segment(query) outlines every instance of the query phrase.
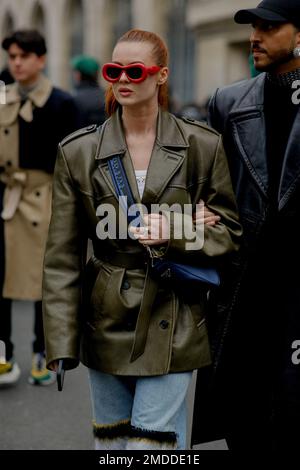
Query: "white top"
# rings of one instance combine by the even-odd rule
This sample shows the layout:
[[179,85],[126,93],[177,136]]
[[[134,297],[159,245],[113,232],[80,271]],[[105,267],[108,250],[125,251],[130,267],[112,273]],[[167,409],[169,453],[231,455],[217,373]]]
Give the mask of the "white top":
[[141,199],[144,191],[147,172],[147,170],[135,170],[135,172],[137,183],[138,188],[140,196]]

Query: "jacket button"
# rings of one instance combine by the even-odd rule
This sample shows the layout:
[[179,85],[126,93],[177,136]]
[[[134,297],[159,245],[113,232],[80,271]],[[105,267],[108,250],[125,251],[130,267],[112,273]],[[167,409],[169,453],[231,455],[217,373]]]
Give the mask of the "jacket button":
[[35,221],[33,221],[32,224],[35,228],[36,227],[38,226],[38,223]]
[[9,129],[5,129],[4,132],[7,136],[10,132],[10,130]]
[[42,194],[38,191],[36,191],[35,195],[38,197]]
[[162,329],[164,330],[168,328],[169,326],[169,322],[165,320],[162,320],[159,325],[161,328]]
[[13,166],[12,165],[12,163],[9,159],[7,162],[6,160],[6,165],[9,167]]
[[122,290],[128,290],[131,286],[130,282],[126,280],[122,283]]

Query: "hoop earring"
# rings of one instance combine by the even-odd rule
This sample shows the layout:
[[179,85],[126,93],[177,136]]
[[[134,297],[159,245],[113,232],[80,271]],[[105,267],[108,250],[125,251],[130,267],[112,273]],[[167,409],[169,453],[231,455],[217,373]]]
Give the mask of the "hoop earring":
[[296,47],[293,51],[293,54],[295,58],[300,58],[300,46]]

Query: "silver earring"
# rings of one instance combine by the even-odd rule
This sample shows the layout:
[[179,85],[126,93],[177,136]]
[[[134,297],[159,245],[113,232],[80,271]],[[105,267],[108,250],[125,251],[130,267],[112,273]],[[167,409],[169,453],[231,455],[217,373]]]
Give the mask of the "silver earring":
[[300,46],[296,47],[293,51],[293,54],[295,58],[300,58]]

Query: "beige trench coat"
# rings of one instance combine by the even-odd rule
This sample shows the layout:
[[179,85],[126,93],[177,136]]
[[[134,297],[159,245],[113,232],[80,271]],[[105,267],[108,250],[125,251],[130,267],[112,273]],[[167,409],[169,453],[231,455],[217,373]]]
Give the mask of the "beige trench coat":
[[4,201],[4,207],[1,215],[4,220],[5,256],[5,277],[2,295],[6,298],[25,300],[41,300],[42,268],[46,241],[51,213],[52,176],[43,171],[37,170],[25,170],[19,168],[19,139],[18,118],[19,114],[26,122],[31,122],[33,118],[33,106],[43,107],[51,94],[52,86],[46,77],[42,77],[38,87],[29,93],[27,101],[21,106],[21,98],[16,84],[7,87],[6,105],[0,105],[0,166],[3,170],[0,174],[0,181],[5,184]]

